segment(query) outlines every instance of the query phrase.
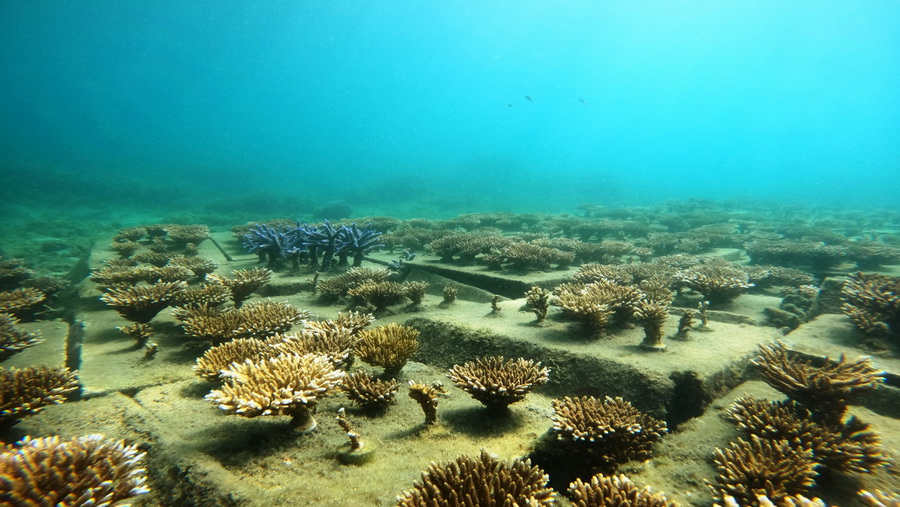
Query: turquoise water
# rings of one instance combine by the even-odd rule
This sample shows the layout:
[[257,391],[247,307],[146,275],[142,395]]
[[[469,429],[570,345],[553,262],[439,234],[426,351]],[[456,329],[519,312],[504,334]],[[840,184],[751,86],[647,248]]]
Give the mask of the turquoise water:
[[447,217],[461,212],[490,210],[571,212],[583,201],[610,206],[646,205],[674,198],[739,199],[853,207],[897,207],[900,168],[900,2],[573,1],[188,2],[40,1],[0,3],[0,170],[5,184],[0,192],[6,216],[29,216],[35,209],[157,216],[282,215],[304,218],[329,201],[344,200],[359,214]]

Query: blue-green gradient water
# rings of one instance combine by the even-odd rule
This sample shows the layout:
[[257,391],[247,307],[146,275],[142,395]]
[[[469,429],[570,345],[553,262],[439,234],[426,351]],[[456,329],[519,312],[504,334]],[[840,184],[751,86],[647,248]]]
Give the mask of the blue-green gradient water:
[[583,201],[610,206],[644,205],[675,198],[748,199],[859,207],[897,207],[900,184],[900,3],[893,1],[465,1],[58,1],[0,2],[0,160],[3,206],[39,206],[225,210],[258,206],[261,215],[296,211],[297,217],[328,201],[344,200],[360,212],[408,216],[494,210],[527,211],[571,211]]

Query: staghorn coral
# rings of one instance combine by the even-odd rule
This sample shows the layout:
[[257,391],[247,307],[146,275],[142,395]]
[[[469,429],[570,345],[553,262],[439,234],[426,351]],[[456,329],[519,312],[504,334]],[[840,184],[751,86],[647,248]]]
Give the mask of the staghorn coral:
[[301,355],[293,354],[282,354],[274,357],[257,361],[247,360],[243,363],[230,365],[221,375],[229,380],[222,389],[210,392],[206,398],[228,413],[249,417],[276,415],[291,415],[291,426],[295,431],[306,433],[314,430],[317,424],[313,414],[317,400],[339,385],[346,373],[336,369],[327,357],[314,354]]
[[549,380],[550,368],[541,368],[541,363],[521,358],[506,361],[501,355],[493,357],[480,358],[462,365],[453,365],[448,376],[455,385],[468,393],[475,399],[488,407],[504,408],[513,403],[523,400],[528,393]]
[[135,241],[127,240],[115,240],[109,245],[111,250],[115,251],[121,258],[130,258],[135,252],[141,248],[141,244]]
[[33,439],[27,437],[6,452],[0,452],[0,501],[7,505],[111,506],[146,493],[146,472],[143,466],[144,454],[139,452],[135,446],[128,446],[122,441],[113,441],[95,434],[64,441],[57,436]]
[[212,347],[205,351],[203,355],[197,359],[193,369],[195,374],[207,381],[218,381],[223,379],[222,372],[234,363],[241,364],[248,360],[256,361],[277,356],[281,352],[272,345],[281,341],[280,336],[266,339],[246,338],[237,339]]
[[147,323],[151,320],[163,309],[169,306],[179,292],[183,291],[187,286],[186,281],[162,282],[147,286],[138,286],[119,288],[110,288],[100,299],[115,310],[123,317],[133,322],[142,323]]
[[558,440],[572,444],[573,449],[584,451],[593,458],[599,468],[613,469],[618,465],[633,460],[647,460],[650,456],[653,445],[667,432],[666,423],[641,412],[620,397],[600,399],[584,396],[575,398],[567,397],[553,401],[553,430]]
[[426,293],[426,289],[429,284],[427,282],[417,281],[411,281],[409,282],[403,282],[404,294],[407,298],[411,300],[412,305],[420,305],[422,302]]
[[463,455],[450,462],[431,464],[409,490],[403,492],[397,499],[397,507],[460,506],[486,507],[522,505],[535,506],[554,505],[555,493],[547,485],[549,478],[539,467],[531,465],[530,460],[517,458],[510,461],[501,460],[482,449],[478,457]]
[[341,388],[347,395],[349,399],[363,408],[377,411],[383,410],[389,405],[396,403],[395,397],[400,385],[395,379],[386,380],[375,379],[363,370],[359,370],[346,376],[342,383]]
[[386,281],[391,274],[390,270],[386,269],[379,269],[364,267],[352,267],[345,272],[328,279],[318,281],[317,290],[321,297],[328,299],[335,299],[339,297],[346,296],[350,290],[364,283],[369,282],[377,283]]
[[0,292],[0,312],[5,313],[12,314],[19,317],[25,313],[31,311],[37,305],[46,299],[46,295],[40,290],[30,287],[25,287],[7,291]]
[[164,230],[169,240],[179,245],[194,244],[198,244],[206,239],[210,237],[210,229],[205,225],[200,224],[188,225],[169,224],[164,226]]
[[438,381],[430,385],[420,383],[410,380],[408,383],[408,395],[419,404],[425,415],[424,425],[432,425],[437,423],[437,412],[438,398],[448,392],[443,387]]
[[205,280],[207,275],[214,272],[219,267],[216,262],[206,259],[181,255],[173,255],[168,265],[190,270],[196,279]]
[[5,360],[26,348],[34,346],[44,341],[38,333],[25,332],[17,328],[18,321],[13,315],[6,313],[0,313],[0,362]]
[[724,450],[715,448],[714,459],[718,472],[717,485],[709,485],[716,499],[720,500],[728,496],[733,497],[740,506],[762,506],[757,496],[764,495],[777,505],[781,505],[784,498],[805,493],[813,486],[816,475],[816,463],[812,459],[812,451],[808,449],[800,450],[793,448],[787,440],[766,440],[751,434],[749,442],[739,439]]
[[402,303],[407,299],[407,292],[405,283],[400,283],[389,281],[376,282],[366,281],[359,285],[348,290],[347,294],[354,299],[355,304],[362,306],[369,306],[377,312],[382,311],[388,307]]
[[309,318],[310,313],[285,302],[277,302],[269,300],[264,300],[251,303],[241,307],[238,311],[240,318],[239,325],[233,330],[236,335],[242,337],[264,338],[279,333],[286,333],[295,325],[300,323]]
[[674,276],[678,284],[683,287],[687,287],[698,292],[713,305],[720,305],[731,301],[747,291],[753,284],[748,282],[747,273],[725,262],[721,263],[710,262],[676,272]]
[[354,350],[360,359],[370,365],[383,367],[385,374],[392,376],[398,374],[408,360],[418,349],[418,341],[419,331],[412,327],[391,323],[386,325],[364,330],[359,333],[359,340],[355,345]]
[[442,304],[446,306],[452,305],[456,301],[458,290],[451,286],[446,286],[443,288],[442,295],[443,299]]
[[78,389],[77,377],[66,368],[56,369],[41,367],[31,367],[22,369],[13,368],[7,369],[0,369],[0,427],[10,424],[23,416],[39,412],[43,406],[62,403],[66,395]]
[[860,490],[858,493],[860,497],[868,507],[896,507],[900,506],[900,493],[896,492],[885,492],[877,489],[873,491]]
[[296,333],[274,336],[280,340],[271,346],[282,353],[306,354],[311,353],[320,354],[329,358],[336,367],[345,368],[351,366],[354,360],[353,349],[356,339],[351,329],[339,326],[334,326],[327,329],[308,328]]
[[209,284],[196,288],[188,288],[176,294],[172,301],[172,306],[177,307],[197,307],[204,304],[210,307],[214,307],[222,305],[231,297],[231,291],[227,287],[216,284]]
[[657,351],[664,351],[667,346],[663,343],[664,327],[665,323],[668,317],[668,304],[646,299],[641,299],[638,303],[635,311],[635,315],[643,326],[645,335],[644,339],[640,345],[642,349]]
[[292,327],[309,317],[309,313],[287,304],[266,300],[252,303],[238,309],[220,310],[204,303],[197,306],[176,308],[173,312],[173,316],[182,322],[182,327],[187,335],[203,340],[219,343],[239,338],[263,338],[290,331]]
[[536,316],[536,322],[543,322],[548,314],[550,301],[551,292],[538,286],[533,286],[525,293],[527,306],[532,309]]
[[641,291],[634,287],[620,285],[606,280],[601,280],[590,284],[565,283],[556,287],[555,291],[557,303],[563,308],[565,314],[582,321],[598,336],[602,336],[609,324],[621,324],[627,321],[632,314],[642,295]]
[[880,443],[880,438],[869,430],[869,425],[854,417],[838,426],[820,424],[812,420],[808,411],[792,402],[785,404],[770,403],[765,400],[757,400],[751,397],[744,397],[737,400],[729,409],[728,416],[737,423],[739,429],[747,435],[754,435],[766,440],[786,440],[795,448],[801,451],[807,449],[812,451],[811,459],[829,469],[845,472],[872,473],[877,468],[885,466],[890,463]]
[[306,328],[310,330],[318,330],[329,331],[335,328],[345,328],[349,330],[352,336],[356,336],[365,328],[375,321],[374,314],[351,311],[349,312],[339,312],[336,320],[315,321],[309,320],[305,322]]
[[147,323],[136,323],[126,326],[117,326],[116,329],[122,332],[135,340],[137,344],[141,345],[146,343],[149,337],[152,333],[152,326]]
[[876,274],[858,273],[849,275],[842,288],[842,298],[844,302],[841,308],[844,314],[848,315],[859,329],[868,335],[879,337],[888,337],[896,340],[900,335],[900,277],[892,277]]
[[233,270],[231,273],[232,277],[228,278],[212,273],[207,275],[206,278],[209,283],[222,285],[231,290],[231,296],[236,308],[240,308],[243,303],[253,292],[257,290],[263,285],[269,282],[273,273],[272,271],[264,268],[253,268],[247,269]]
[[626,475],[610,476],[596,473],[587,484],[578,478],[568,486],[568,495],[571,499],[573,507],[678,507],[678,502],[669,501],[663,493],[654,491],[648,486],[640,490]]
[[21,259],[5,259],[0,255],[0,290],[14,289],[20,286],[22,282],[32,277],[34,272],[25,266],[25,262]]
[[[825,503],[819,498],[808,498],[802,495],[797,495],[785,496],[779,499],[778,504],[773,503],[771,499],[764,495],[757,495],[756,498],[760,507],[827,507]],[[725,507],[742,507],[732,496],[726,496],[722,499]],[[714,504],[714,507],[723,507],[718,504]]]
[[784,342],[777,341],[769,344],[760,344],[759,349],[759,356],[753,360],[754,364],[760,367],[763,378],[767,383],[810,411],[814,420],[828,424],[839,425],[843,417],[849,396],[854,393],[875,390],[883,381],[884,372],[875,369],[870,359],[864,356],[850,362],[842,355],[837,363],[826,357],[822,367],[816,367],[789,354]]

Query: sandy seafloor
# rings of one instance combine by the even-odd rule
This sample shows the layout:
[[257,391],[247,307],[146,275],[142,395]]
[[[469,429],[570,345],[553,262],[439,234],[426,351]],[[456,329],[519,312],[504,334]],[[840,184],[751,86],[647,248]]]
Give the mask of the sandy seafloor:
[[[81,283],[76,318],[83,331],[81,338],[61,321],[25,323],[27,329],[40,329],[47,341],[4,362],[3,366],[73,364],[74,353],[83,389],[81,397],[22,420],[4,435],[4,440],[55,434],[70,437],[96,432],[139,445],[148,455],[151,493],[135,500],[134,505],[211,505],[222,504],[277,505],[392,505],[397,495],[412,485],[429,463],[486,450],[504,458],[526,456],[551,428],[551,399],[569,395],[621,396],[654,416],[675,418],[678,426],[658,444],[651,461],[624,465],[619,471],[685,505],[710,506],[712,498],[706,483],[716,481],[711,454],[741,436],[723,413],[734,399],[745,394],[777,401],[784,397],[763,383],[749,363],[758,344],[781,338],[793,349],[813,357],[865,354],[861,334],[843,314],[823,314],[788,334],[764,325],[763,308],[779,306],[777,291],[747,294],[713,313],[709,332],[689,332],[689,340],[672,340],[678,318],[670,317],[666,352],[653,354],[638,348],[644,332],[638,327],[619,330],[602,339],[590,339],[554,307],[545,324],[537,327],[522,298],[503,298],[499,315],[490,315],[491,291],[463,283],[471,273],[498,277],[481,267],[440,266],[435,256],[420,254],[406,280],[424,280],[430,284],[422,306],[392,308],[374,324],[410,323],[422,331],[422,347],[397,377],[399,381],[442,382],[450,393],[438,403],[438,425],[424,426],[422,411],[401,386],[396,403],[381,414],[362,413],[341,394],[330,395],[318,404],[319,427],[309,435],[293,434],[285,417],[244,418],[226,415],[202,397],[217,386],[195,377],[190,367],[203,350],[190,342],[166,309],[152,323],[160,351],[152,360],[114,327],[128,323],[98,300],[99,292],[88,279]],[[552,368],[551,382],[510,407],[508,414],[492,414],[445,378],[448,366],[495,353],[537,359]],[[900,456],[900,393],[896,381],[900,366],[895,350],[877,352],[874,362],[894,376],[891,384],[855,401],[849,412],[872,425],[890,456]],[[900,478],[896,464],[869,475],[823,475],[814,493],[833,505],[858,505],[857,489],[897,490]],[[318,318],[332,318],[346,305],[325,305],[303,286],[312,273],[280,273],[254,301],[266,296],[310,311]],[[341,465],[335,454],[347,439],[332,417],[343,406],[360,435],[377,446],[372,462],[361,466]],[[230,233],[222,231],[200,245],[200,256],[219,262],[219,274],[257,265],[256,257],[242,252]],[[560,282],[578,269],[502,277],[524,284]],[[95,268],[114,255],[103,239],[91,246],[90,266]],[[451,306],[441,305],[441,289],[448,284],[459,288],[459,299]],[[375,253],[364,265],[374,267],[396,257],[396,253]],[[433,274],[433,267],[449,269],[454,281]],[[697,303],[689,298],[674,304],[690,307]],[[66,345],[77,338],[80,352]],[[380,371],[357,362],[354,367]],[[896,265],[883,270],[897,275]],[[217,244],[234,259],[229,262]]]

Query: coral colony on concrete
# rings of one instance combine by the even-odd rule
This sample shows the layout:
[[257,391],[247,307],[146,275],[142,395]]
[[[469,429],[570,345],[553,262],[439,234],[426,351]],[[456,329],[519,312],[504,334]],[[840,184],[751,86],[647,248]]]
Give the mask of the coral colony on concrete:
[[78,381],[74,373],[65,368],[28,367],[20,369],[16,368],[4,369],[0,367],[0,428],[12,424],[24,416],[37,413],[45,406],[62,403],[68,394],[78,390]]
[[[88,392],[98,382],[95,361],[117,357],[131,378],[97,396],[39,412],[77,390],[79,380],[67,368],[0,368],[0,437],[5,443],[62,421],[87,421],[84,411],[115,402],[161,414],[197,403],[203,388],[208,414],[190,434],[211,447],[191,446],[172,468],[166,435],[155,435],[150,419],[104,416],[125,435],[153,435],[138,447],[92,435],[73,439],[29,437],[16,444],[0,443],[0,502],[15,505],[113,505],[148,493],[143,448],[165,469],[153,470],[149,503],[221,504],[238,499],[236,473],[275,483],[249,502],[390,504],[398,491],[397,505],[553,505],[562,493],[575,506],[672,507],[681,504],[751,506],[896,505],[899,498],[888,488],[895,466],[883,429],[891,415],[875,408],[876,416],[849,406],[857,401],[882,409],[896,398],[893,373],[881,371],[869,357],[848,358],[856,345],[884,359],[897,350],[899,277],[886,274],[900,258],[900,237],[881,216],[849,236],[856,220],[832,216],[835,226],[796,219],[772,219],[698,203],[672,203],[663,207],[613,210],[590,204],[581,207],[585,216],[475,212],[446,220],[371,217],[351,223],[340,206],[323,214],[321,224],[276,220],[235,226],[230,240],[202,225],[157,224],[125,228],[99,246],[90,277],[104,305],[77,305],[86,322],[81,372]],[[0,259],[0,361],[18,362],[51,349],[69,320],[53,322],[54,332],[34,326],[60,301],[62,282],[38,277],[19,259]],[[756,374],[785,397],[778,401],[741,396],[719,415],[706,407]],[[229,421],[221,412],[244,417],[283,416],[285,433],[258,438],[266,423]],[[146,347],[146,361],[128,356],[134,343],[111,343],[96,323],[106,323]],[[506,461],[478,448],[492,442],[512,456]],[[429,460],[459,456],[430,465],[407,491],[397,477],[410,482]],[[368,463],[380,441],[379,468],[337,467]],[[835,360],[793,351],[848,351]],[[209,459],[216,460],[225,481],[202,471]],[[834,478],[848,479],[860,496],[833,485]],[[283,437],[315,430],[322,413],[331,414],[314,435]],[[822,348],[808,339],[825,325]],[[796,350],[771,338],[789,333]],[[467,396],[444,389],[444,375]],[[644,486],[659,478],[667,494]],[[715,452],[689,450],[701,442]],[[79,329],[72,325],[69,340],[78,339]],[[132,421],[147,422],[135,433]],[[189,386],[171,389],[173,379]]]
[[513,403],[523,400],[529,392],[548,381],[550,372],[549,368],[543,368],[540,363],[522,358],[507,360],[500,356],[475,359],[475,361],[453,366],[448,376],[455,385],[489,408],[504,408]]
[[349,264],[349,258],[353,259],[353,266],[360,266],[365,255],[383,246],[378,238],[382,233],[375,231],[370,225],[362,229],[355,224],[334,226],[326,219],[320,226],[313,226],[299,223],[293,228],[278,228],[263,224],[253,224],[247,233],[243,234],[243,246],[248,252],[257,254],[261,262],[266,262],[268,268],[277,269],[287,260],[296,270],[302,262],[313,266],[319,266],[326,271],[335,266],[345,266]]
[[293,354],[282,354],[275,357],[256,361],[248,360],[243,363],[234,363],[221,374],[227,380],[223,388],[209,393],[206,398],[228,413],[248,417],[286,415],[291,416],[291,428],[304,434],[315,429],[317,422],[313,415],[317,400],[339,385],[346,372],[335,369],[332,362],[326,357],[314,354],[301,355]]
[[13,506],[37,505],[84,506],[122,505],[121,502],[148,493],[146,472],[144,468],[145,454],[121,441],[108,440],[101,435],[90,435],[62,441],[58,436],[33,439],[27,438],[6,449],[0,449],[0,503]]
[[478,457],[464,455],[451,462],[431,464],[412,488],[402,493],[397,499],[397,507],[424,507],[438,505],[481,506],[487,507],[496,506],[529,505],[536,506],[553,505],[556,495],[547,485],[548,477],[540,468],[531,465],[529,461],[516,458],[511,461],[501,460],[482,450]]

